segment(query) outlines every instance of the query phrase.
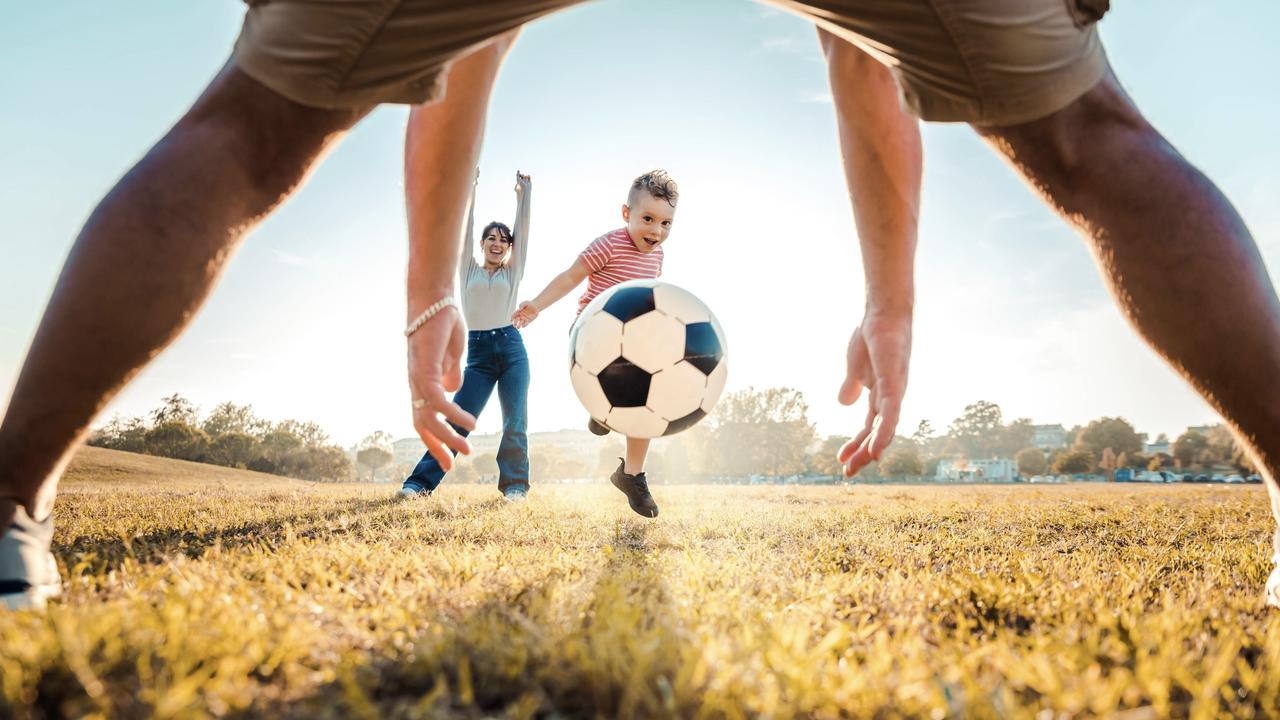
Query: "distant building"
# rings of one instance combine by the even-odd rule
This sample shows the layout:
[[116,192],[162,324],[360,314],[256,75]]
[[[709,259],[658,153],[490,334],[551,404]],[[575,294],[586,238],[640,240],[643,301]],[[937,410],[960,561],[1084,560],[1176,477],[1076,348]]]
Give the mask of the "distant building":
[[1192,433],[1192,432],[1207,436],[1216,426],[1187,426],[1187,433]]
[[1036,425],[1032,426],[1034,434],[1033,445],[1043,451],[1049,451],[1066,447],[1066,430],[1060,423],[1050,425]]
[[416,437],[411,437],[397,440],[392,443],[393,459],[393,463],[397,465],[404,464],[416,464],[426,452],[426,446],[420,438]]
[[1149,456],[1153,456],[1157,454],[1170,454],[1171,450],[1170,451],[1171,444],[1167,441],[1162,442],[1152,442],[1144,444],[1144,453]]
[[1014,462],[1008,459],[986,459],[982,460],[939,460],[936,479],[945,482],[1013,482],[1016,477],[1016,468]]

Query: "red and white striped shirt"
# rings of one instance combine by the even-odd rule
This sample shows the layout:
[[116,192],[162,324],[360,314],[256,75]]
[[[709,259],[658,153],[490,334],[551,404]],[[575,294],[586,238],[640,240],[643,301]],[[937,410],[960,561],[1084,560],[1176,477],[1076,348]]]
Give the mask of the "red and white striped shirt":
[[654,279],[661,275],[664,249],[660,246],[647,253],[638,250],[626,228],[621,228],[595,239],[578,257],[589,270],[587,291],[580,297],[578,304],[578,315],[596,297],[606,289],[624,281],[639,279]]

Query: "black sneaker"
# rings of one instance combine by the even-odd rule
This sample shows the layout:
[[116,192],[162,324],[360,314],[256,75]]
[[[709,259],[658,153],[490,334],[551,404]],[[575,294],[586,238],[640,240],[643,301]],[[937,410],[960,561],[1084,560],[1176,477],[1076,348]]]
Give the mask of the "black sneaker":
[[602,424],[598,422],[593,418],[590,418],[587,427],[590,432],[598,436],[605,436],[609,434],[610,430]]
[[625,462],[620,458],[620,466],[611,476],[611,483],[627,496],[631,509],[638,514],[650,518],[656,518],[659,513],[658,507],[648,488],[646,476],[644,471],[633,476],[624,472]]
[[0,608],[19,609],[44,609],[47,600],[61,593],[61,582],[56,562],[49,551],[53,532],[52,518],[39,522],[32,520],[23,507],[18,506],[9,528],[0,535]]

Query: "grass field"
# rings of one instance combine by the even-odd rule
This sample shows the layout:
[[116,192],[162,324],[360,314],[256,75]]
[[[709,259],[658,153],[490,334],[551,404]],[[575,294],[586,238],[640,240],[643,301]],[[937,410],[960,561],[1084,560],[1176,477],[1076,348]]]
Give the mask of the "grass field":
[[860,717],[1280,717],[1280,616],[1261,609],[1271,523],[1263,489],[1257,486],[655,487],[663,515],[654,522],[631,515],[621,495],[608,486],[535,486],[528,504],[507,506],[489,486],[447,486],[434,498],[396,503],[386,485],[322,485],[90,448],[82,452],[62,486],[55,548],[68,588],[46,615],[0,614],[0,717],[203,717]]

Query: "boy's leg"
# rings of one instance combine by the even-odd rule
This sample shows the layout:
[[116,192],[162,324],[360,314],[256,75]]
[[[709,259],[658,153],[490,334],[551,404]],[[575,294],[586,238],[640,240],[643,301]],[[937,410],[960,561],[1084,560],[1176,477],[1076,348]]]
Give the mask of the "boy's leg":
[[626,457],[624,467],[624,471],[629,474],[635,475],[643,472],[648,449],[651,441],[646,438],[638,438],[626,437]]
[[241,238],[297,188],[324,151],[368,111],[316,110],[287,100],[228,64],[187,113],[105,197],[89,218],[69,255],[26,358],[0,429],[0,527],[6,527],[16,505],[24,506],[31,517],[43,520],[50,512],[59,475],[95,415],[115,396],[119,389],[181,332],[207,297]]
[[[453,402],[475,417],[479,416],[493,391],[497,377],[494,366],[487,362],[468,362],[464,375],[463,384],[453,398]],[[440,483],[445,473],[437,459],[428,452],[424,455],[410,474],[403,482],[403,489],[412,492],[434,491]],[[468,436],[470,431],[455,424],[454,429],[464,437]]]
[[610,476],[611,483],[626,495],[630,506],[635,513],[652,518],[657,517],[659,509],[648,487],[647,478],[643,470],[650,439],[626,437],[626,458],[620,463],[618,469]]
[[1280,388],[1275,379],[1280,367],[1280,305],[1256,245],[1240,216],[1215,185],[1182,157],[1142,116],[1111,75],[1074,103],[1047,118],[1011,127],[978,129],[1068,221],[1086,237],[1118,304],[1142,336],[1224,416],[1265,478],[1274,513],[1280,518]]
[[502,374],[498,379],[497,388],[503,416],[503,431],[497,455],[499,471],[499,491],[505,494],[508,487],[520,486],[527,491],[529,484],[529,461],[527,431],[528,395],[530,380],[530,370],[527,355],[522,342],[517,339],[506,354],[507,361]]

